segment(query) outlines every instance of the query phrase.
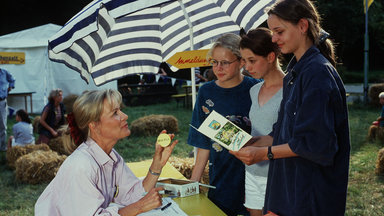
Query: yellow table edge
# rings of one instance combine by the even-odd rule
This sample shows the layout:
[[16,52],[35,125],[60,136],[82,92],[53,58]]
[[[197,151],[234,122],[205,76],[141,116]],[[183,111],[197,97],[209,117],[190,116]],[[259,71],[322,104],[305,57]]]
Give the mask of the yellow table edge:
[[[212,216],[212,215],[216,216],[227,215],[218,208],[218,207],[203,194],[196,195],[180,198],[175,198],[173,199],[180,207],[186,214],[191,215]],[[134,162],[130,162],[126,163],[127,165],[135,175],[136,177],[140,178],[144,178],[147,174],[150,166],[153,160],[144,160],[146,161]],[[186,178],[175,168],[168,162],[167,162],[163,169],[159,179],[171,178],[178,179],[182,179],[186,180]]]

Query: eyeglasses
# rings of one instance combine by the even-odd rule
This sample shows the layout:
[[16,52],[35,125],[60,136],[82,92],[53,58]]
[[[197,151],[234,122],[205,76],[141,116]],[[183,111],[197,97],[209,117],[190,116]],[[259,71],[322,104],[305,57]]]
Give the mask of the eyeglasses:
[[239,60],[237,59],[236,59],[233,61],[232,62],[224,60],[225,61],[218,61],[214,59],[210,59],[209,62],[209,64],[213,66],[213,67],[217,67],[217,66],[221,65],[221,67],[225,68],[229,67],[229,65]]

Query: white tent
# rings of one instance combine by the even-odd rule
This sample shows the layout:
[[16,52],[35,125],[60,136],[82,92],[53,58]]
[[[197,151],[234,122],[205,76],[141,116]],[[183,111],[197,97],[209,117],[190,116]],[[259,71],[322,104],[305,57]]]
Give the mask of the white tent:
[[[13,93],[36,92],[32,94],[33,109],[33,113],[40,113],[47,102],[47,98],[51,89],[62,88],[64,97],[70,94],[80,94],[86,90],[103,89],[108,88],[117,89],[117,81],[110,82],[98,87],[91,80],[89,85],[81,79],[79,73],[70,69],[63,64],[51,61],[48,57],[48,39],[53,35],[58,32],[62,27],[54,24],[48,24],[5,35],[0,37],[0,52],[21,52],[25,53],[25,64],[0,64],[0,67],[10,72],[15,79],[15,88],[10,92]],[[24,109],[24,97],[8,97],[8,105],[16,109]],[[28,112],[30,112],[29,97],[28,99]]]

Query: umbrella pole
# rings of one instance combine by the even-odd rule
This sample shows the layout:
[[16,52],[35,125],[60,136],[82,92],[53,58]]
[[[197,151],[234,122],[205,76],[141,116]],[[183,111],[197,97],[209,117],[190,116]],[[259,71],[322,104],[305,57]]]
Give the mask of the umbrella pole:
[[[189,27],[190,37],[190,50],[194,50],[194,44],[193,33],[193,29],[192,24],[189,18],[188,14],[182,1],[183,0],[178,0],[179,3],[181,8],[182,8],[184,15]],[[195,69],[193,66],[191,69],[191,74],[192,92],[192,109],[193,111],[196,100],[196,90],[195,73]],[[196,161],[197,149],[198,148],[194,147],[194,165]],[[188,98],[188,95],[187,96]]]
[[[194,50],[194,46],[193,29],[192,24],[189,18],[188,14],[182,1],[183,0],[178,0],[179,3],[181,8],[182,8],[184,15],[189,27],[190,37],[190,50]],[[192,92],[192,111],[193,109],[195,104],[196,98],[196,90],[195,73],[195,68],[191,68],[191,74]]]

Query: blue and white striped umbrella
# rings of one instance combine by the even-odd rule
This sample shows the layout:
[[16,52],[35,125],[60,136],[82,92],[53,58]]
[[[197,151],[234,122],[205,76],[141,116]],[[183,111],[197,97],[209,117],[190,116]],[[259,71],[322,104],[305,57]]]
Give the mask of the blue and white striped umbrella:
[[238,33],[241,27],[247,31],[260,25],[267,18],[264,12],[264,8],[272,4],[273,0],[175,0],[171,1],[153,0],[94,0],[75,16],[56,34],[49,41],[49,58],[54,61],[61,62],[80,73],[82,78],[88,83],[91,75],[96,85],[101,85],[105,83],[128,75],[140,73],[157,73],[161,62],[165,61],[177,52],[195,49],[208,48],[211,42],[220,35],[226,33]]

